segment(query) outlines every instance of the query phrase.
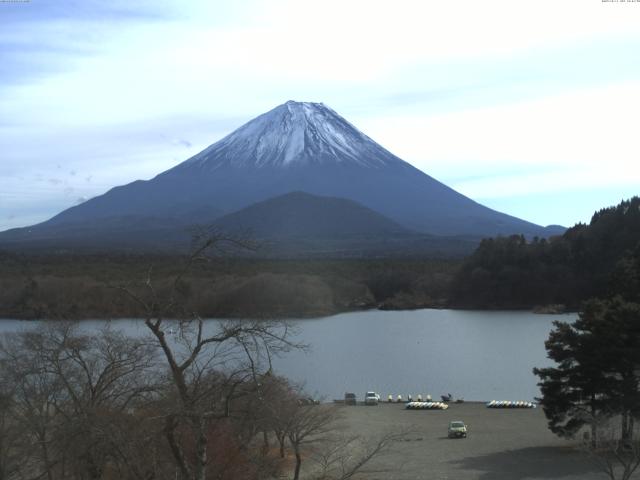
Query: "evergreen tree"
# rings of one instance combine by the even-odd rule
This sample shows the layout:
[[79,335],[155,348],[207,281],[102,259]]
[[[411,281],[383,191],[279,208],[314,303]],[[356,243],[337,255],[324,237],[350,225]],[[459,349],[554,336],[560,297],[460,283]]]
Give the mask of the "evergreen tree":
[[640,241],[635,249],[623,257],[617,264],[611,279],[611,291],[624,297],[626,300],[640,303]]
[[554,330],[545,344],[549,357],[558,364],[554,367],[534,369],[534,373],[539,376],[542,395],[540,401],[552,431],[561,436],[571,437],[585,425],[591,428],[592,442],[596,442],[597,426],[601,420],[619,415],[622,422],[622,440],[630,440],[633,431],[634,419],[640,417],[640,304],[625,301],[621,296],[608,300],[590,300],[574,323],[556,322]]
[[[622,292],[628,300],[640,301],[640,198],[634,197],[613,207],[603,209],[595,213],[589,225],[577,224],[562,235],[544,241],[533,239],[529,242],[522,236],[501,237],[483,240],[476,251],[464,261],[452,284],[452,300],[454,304],[467,307],[486,308],[528,308],[553,304],[562,304],[571,309],[578,309],[584,300]],[[611,278],[616,275],[620,278],[618,285],[611,285]]]

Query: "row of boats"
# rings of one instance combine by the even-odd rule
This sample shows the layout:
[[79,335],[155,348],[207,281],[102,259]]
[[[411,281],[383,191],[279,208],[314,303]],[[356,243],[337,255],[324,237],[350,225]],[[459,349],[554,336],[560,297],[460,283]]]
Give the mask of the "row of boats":
[[430,410],[445,410],[449,408],[449,404],[442,402],[429,402],[414,401],[406,403],[406,409],[423,410],[421,409]]
[[[499,401],[493,400],[486,404],[487,408],[497,408],[495,409],[504,408],[526,408],[531,409],[536,408],[536,403],[525,401]],[[444,402],[433,402],[411,401],[406,403],[406,409],[412,409],[419,410],[423,409],[427,410],[445,410],[449,408],[448,404]]]
[[487,408],[536,408],[536,404],[532,402],[524,401],[502,401],[492,400],[486,404]]
[[[402,395],[397,395],[394,401],[394,396],[390,394],[387,399],[388,403],[396,402],[397,403],[405,403],[414,401],[412,395],[407,395],[406,400],[404,399]],[[425,395],[424,402],[432,402],[432,398],[431,395]],[[419,402],[423,402],[422,394],[418,394],[415,401]]]

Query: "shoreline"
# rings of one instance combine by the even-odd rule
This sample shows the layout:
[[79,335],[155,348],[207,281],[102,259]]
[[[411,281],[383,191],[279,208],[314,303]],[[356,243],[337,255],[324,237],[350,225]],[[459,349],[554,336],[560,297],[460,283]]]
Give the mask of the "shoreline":
[[[303,313],[292,313],[285,315],[267,315],[260,317],[239,314],[210,317],[203,317],[203,320],[229,320],[266,321],[273,320],[294,321],[317,320],[344,314],[370,312],[395,312],[429,310],[457,311],[498,312],[531,313],[537,315],[573,315],[579,312],[570,310],[560,311],[542,311],[530,308],[479,308],[448,306],[418,306],[414,308],[370,308],[335,310],[331,312]],[[17,316],[6,316],[0,313],[0,321],[22,321],[26,322],[49,321],[103,321],[136,320],[143,321],[144,317],[134,315],[126,316],[84,316],[60,318],[53,317]],[[178,321],[182,317],[164,317],[165,321]]]

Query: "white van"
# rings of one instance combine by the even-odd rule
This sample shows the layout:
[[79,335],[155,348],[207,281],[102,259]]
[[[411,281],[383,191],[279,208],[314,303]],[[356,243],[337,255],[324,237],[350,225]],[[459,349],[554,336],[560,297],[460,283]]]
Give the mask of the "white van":
[[370,392],[366,392],[365,399],[365,405],[378,405],[379,400],[380,398],[378,394],[372,391],[368,391]]

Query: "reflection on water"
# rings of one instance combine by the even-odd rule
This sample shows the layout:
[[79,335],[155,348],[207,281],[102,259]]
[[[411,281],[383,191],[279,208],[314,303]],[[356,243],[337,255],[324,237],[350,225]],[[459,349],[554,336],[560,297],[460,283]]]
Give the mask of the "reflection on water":
[[[446,392],[470,400],[530,400],[539,394],[532,367],[550,365],[543,346],[554,320],[573,321],[576,315],[538,315],[526,312],[504,312],[437,310],[426,309],[411,311],[373,311],[346,313],[329,317],[295,322],[299,330],[298,340],[312,346],[309,352],[293,352],[274,361],[276,371],[306,385],[307,390],[329,399],[342,397],[346,391],[354,391],[361,399],[366,390],[374,390],[383,395],[431,394],[435,399]],[[112,326],[124,329],[129,335],[146,334],[145,326],[138,320],[117,320],[111,322]],[[37,322],[1,320],[0,333],[33,327]],[[82,329],[96,329],[103,325],[105,321],[87,320],[82,323]]]

